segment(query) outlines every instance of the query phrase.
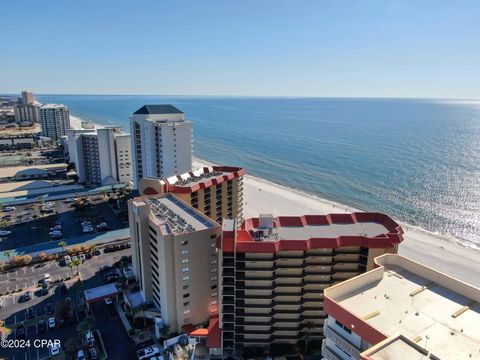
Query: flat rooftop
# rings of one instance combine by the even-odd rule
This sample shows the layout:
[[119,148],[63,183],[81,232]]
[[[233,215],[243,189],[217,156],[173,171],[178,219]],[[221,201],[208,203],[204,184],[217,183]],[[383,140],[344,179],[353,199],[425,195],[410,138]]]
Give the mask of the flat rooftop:
[[203,167],[193,171],[163,179],[162,180],[169,188],[171,190],[176,190],[181,192],[182,188],[191,192],[195,191],[200,188],[200,184],[202,184],[206,187],[213,185],[221,184],[222,182],[243,176],[246,172],[245,170],[239,167],[221,166],[212,166],[208,167]]
[[411,340],[401,335],[395,337],[389,338],[383,341],[377,345],[363,352],[361,356],[369,360],[402,360],[406,359],[425,360],[440,360],[435,356]]
[[163,223],[161,227],[164,234],[182,234],[216,227],[218,224],[214,222],[204,215],[194,209],[187,204],[180,200],[172,194],[166,194],[159,197],[146,199],[145,202],[149,204],[152,215],[161,222]]
[[282,226],[273,228],[273,232],[277,234],[279,240],[285,239],[296,240],[306,240],[312,238],[336,238],[340,236],[354,236],[375,237],[383,234],[388,233],[388,229],[382,224],[373,222],[363,222],[365,223],[342,224],[316,225],[308,225],[300,227],[286,227]]
[[[377,264],[383,266],[367,273],[335,286],[326,291],[326,296],[354,315],[387,336],[391,336],[400,333],[437,356],[447,359],[480,359],[480,289],[468,285],[398,255],[388,254],[376,259]],[[399,343],[391,346],[392,351],[403,352],[404,344]],[[373,359],[384,359],[378,355]]]

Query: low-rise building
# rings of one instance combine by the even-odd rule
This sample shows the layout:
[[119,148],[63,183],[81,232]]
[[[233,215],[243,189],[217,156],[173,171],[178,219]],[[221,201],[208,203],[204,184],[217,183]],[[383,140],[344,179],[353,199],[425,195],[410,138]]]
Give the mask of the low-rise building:
[[421,264],[396,254],[386,254],[375,259],[376,268],[366,273],[336,285],[325,290],[324,308],[328,317],[325,323],[324,332],[326,338],[323,343],[322,352],[325,359],[330,360],[369,359],[373,360],[434,359],[480,359],[480,289],[462,282]]

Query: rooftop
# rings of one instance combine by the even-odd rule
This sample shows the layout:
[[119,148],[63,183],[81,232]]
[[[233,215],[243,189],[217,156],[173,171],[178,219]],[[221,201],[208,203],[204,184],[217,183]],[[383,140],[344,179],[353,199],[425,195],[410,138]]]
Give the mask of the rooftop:
[[[328,314],[332,302],[336,303],[356,320],[358,324],[350,323],[344,324],[354,329],[361,329],[364,322],[370,330],[359,336],[363,337],[376,332],[385,338],[399,333],[437,356],[447,359],[480,359],[480,289],[464,283],[398,255],[389,254],[377,257],[376,262],[380,267],[325,290],[326,308]],[[405,345],[399,342],[391,345],[390,350],[395,352],[404,350]],[[378,355],[372,359],[384,359]],[[367,339],[371,343],[378,342]],[[342,311],[338,316],[342,317]]]
[[146,199],[145,202],[149,204],[151,213],[161,222],[160,226],[163,234],[183,234],[215,227],[218,225],[207,217],[179,199],[171,194],[165,194],[158,197]]
[[[265,214],[259,217],[246,220],[242,225],[236,236],[236,250],[244,252],[277,252],[283,250],[307,250],[311,248],[336,248],[346,246],[359,246],[373,248],[392,248],[403,240],[403,231],[397,223],[385,214],[377,213],[358,212],[350,214],[310,215],[298,216],[284,216],[275,218],[271,215]],[[223,248],[227,251],[232,248],[234,239],[231,235],[232,230],[224,234]]]
[[402,360],[406,359],[425,360],[439,360],[439,359],[417,344],[413,341],[407,338],[402,335],[398,335],[387,339],[365,351],[361,354],[361,358],[365,360]]
[[42,108],[49,109],[53,109],[66,108],[66,106],[62,104],[45,104],[40,107]]
[[134,112],[134,114],[166,114],[182,114],[184,113],[172,105],[166,104],[162,105],[145,105],[141,107],[141,108]]

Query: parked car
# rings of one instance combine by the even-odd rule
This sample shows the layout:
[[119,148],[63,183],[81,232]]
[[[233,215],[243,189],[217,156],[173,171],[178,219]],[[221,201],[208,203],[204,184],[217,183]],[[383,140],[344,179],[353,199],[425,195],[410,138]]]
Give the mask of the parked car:
[[37,333],[42,333],[46,331],[47,327],[46,321],[42,319],[43,320],[39,320],[37,324]]
[[32,299],[33,297],[33,292],[31,291],[27,291],[23,294],[22,299],[24,302]]
[[50,231],[57,230],[62,230],[62,226],[61,224],[57,224],[53,226],[50,228]]
[[155,355],[160,353],[158,347],[154,346],[150,346],[143,349],[137,351],[137,354],[138,360],[147,359]]
[[54,307],[52,303],[48,303],[45,308],[45,313],[48,315],[50,315],[54,313]]
[[46,283],[49,283],[51,279],[51,277],[49,273],[45,273],[44,276],[44,281],[42,282]]
[[42,285],[41,291],[41,295],[47,295],[48,293],[48,282],[43,282]]
[[86,342],[89,347],[92,347],[94,344],[95,340],[93,334],[94,333],[90,330],[88,330],[85,334],[85,336]]
[[109,271],[115,268],[109,265],[104,265],[102,266],[98,269],[102,272],[105,271]]
[[86,358],[83,350],[79,350],[76,355],[76,359],[79,360],[86,360]]
[[54,356],[60,354],[61,349],[60,346],[54,343],[49,346],[49,350],[50,356]]
[[66,283],[64,282],[63,281],[60,285],[60,288],[62,293],[66,293],[68,291],[68,287]]
[[76,201],[76,198],[67,198],[69,199],[65,199],[64,202],[65,203],[72,203]]
[[56,324],[55,317],[50,317],[48,320],[48,325],[49,329],[50,329],[54,328]]
[[81,254],[80,256],[79,254],[79,258],[82,263],[84,263],[86,261],[86,257],[85,254]]
[[9,206],[5,207],[1,210],[4,212],[10,212],[15,211],[15,207]]
[[31,307],[27,309],[27,319],[34,319],[36,316],[36,312],[34,308]]
[[89,354],[90,360],[98,360],[98,354],[95,348],[93,347],[88,350]]
[[6,236],[11,234],[11,231],[7,230],[0,230],[0,236]]

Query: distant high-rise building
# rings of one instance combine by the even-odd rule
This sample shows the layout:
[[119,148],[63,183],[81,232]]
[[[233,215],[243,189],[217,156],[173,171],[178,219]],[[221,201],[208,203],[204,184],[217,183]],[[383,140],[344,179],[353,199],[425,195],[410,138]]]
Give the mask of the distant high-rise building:
[[35,103],[35,100],[32,92],[28,91],[22,91],[22,101],[23,105],[31,105]]
[[80,182],[90,185],[102,185],[118,183],[122,183],[129,184],[132,180],[132,170],[130,144],[130,136],[122,131],[121,127],[115,126],[107,126],[109,127],[94,129],[71,129],[67,130],[68,142],[68,151],[71,162],[75,163],[78,177]]
[[146,301],[152,300],[157,307],[164,322],[170,326],[170,330],[174,332],[182,331],[182,327],[193,324],[198,325],[209,321],[210,317],[218,314],[218,270],[216,241],[221,231],[220,225],[213,221],[172,194],[163,194],[149,197],[145,196],[129,201],[129,216],[132,247],[132,262],[136,276],[139,280],[141,294]]
[[150,178],[142,178],[139,183],[138,189],[141,194],[151,195],[165,193],[169,192],[174,194],[190,205],[199,210],[216,222],[221,224],[224,219],[236,219],[240,224],[243,219],[243,176],[246,172],[243,168],[227,166],[213,166],[211,167],[205,167],[186,173],[159,180]]
[[138,182],[140,178],[148,177],[161,179],[191,171],[192,167],[192,137],[191,122],[184,119],[184,113],[171,105],[145,105],[136,111],[130,118],[130,128],[134,168],[134,186],[138,189]]
[[322,354],[326,360],[341,360],[360,359],[364,360],[445,359],[480,359],[480,289],[457,280],[421,264],[396,254],[386,254],[375,259],[375,268],[367,273],[324,290],[324,310],[328,317],[325,321]]
[[20,100],[14,109],[15,117],[15,121],[18,123],[27,122],[36,123],[40,121],[40,105],[35,104],[35,100],[32,92],[26,91],[22,91],[21,103]]
[[70,129],[70,120],[69,109],[63,105],[55,104],[47,104],[40,107],[40,116],[42,131],[43,136],[48,137],[55,141],[59,141],[61,136],[66,135],[66,130]]

